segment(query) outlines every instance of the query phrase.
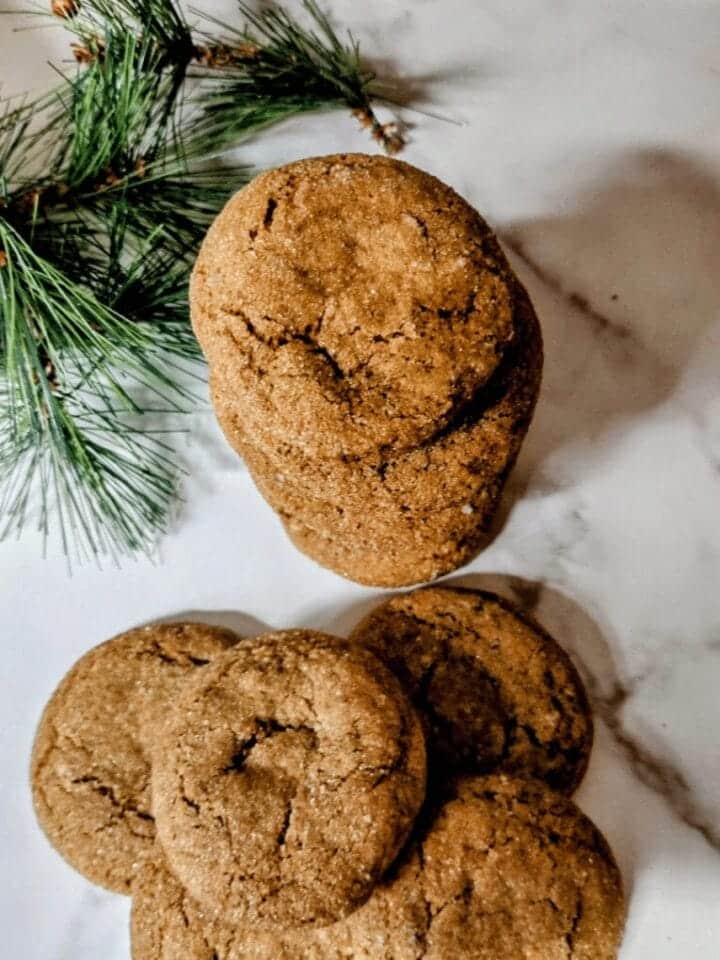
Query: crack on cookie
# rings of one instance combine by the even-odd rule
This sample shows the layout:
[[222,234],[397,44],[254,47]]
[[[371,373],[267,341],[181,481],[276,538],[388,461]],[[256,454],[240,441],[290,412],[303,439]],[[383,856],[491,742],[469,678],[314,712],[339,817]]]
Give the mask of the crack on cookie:
[[565,936],[565,939],[569,949],[569,953],[572,958],[574,951],[575,939],[584,911],[584,904],[581,896],[577,897],[575,911],[571,920],[571,925],[570,929]]
[[201,809],[201,807],[199,803],[191,799],[187,792],[184,776],[178,771],[177,774],[180,788],[179,797],[182,803],[194,812],[195,816],[199,816]]
[[184,667],[191,663],[194,666],[204,666],[212,662],[207,658],[198,657],[184,651],[181,656],[174,656],[164,650],[161,646],[159,642],[155,641],[152,646],[139,652],[139,655],[154,659],[163,663],[173,666]]
[[404,212],[404,216],[415,223],[424,239],[429,240],[430,238],[430,232],[426,220],[421,217],[417,214],[409,210]]
[[[321,331],[324,320],[324,312],[314,326],[307,325],[303,331],[294,331],[287,328],[279,321],[269,316],[264,316],[263,320],[280,326],[283,332],[276,335],[263,334],[241,308],[226,306],[223,312],[239,320],[253,339],[261,345],[271,350],[275,350],[291,343],[300,343],[309,348],[311,354],[322,358],[330,370],[335,381],[345,381],[346,374],[341,365],[327,347],[319,343],[316,338]],[[253,360],[245,354],[243,345],[231,327],[226,325],[224,329],[252,368]],[[352,396],[345,396],[346,401],[351,405]],[[257,372],[260,368],[254,368]]]
[[276,210],[278,206],[278,202],[272,196],[268,200],[263,220],[263,228],[268,229],[271,227]]
[[93,791],[104,797],[109,799],[113,807],[117,808],[121,815],[131,813],[143,820],[154,822],[153,816],[149,813],[138,808],[136,804],[129,800],[121,800],[117,795],[114,788],[95,776],[84,776],[75,778],[70,781],[72,785],[89,785]]
[[465,403],[458,406],[450,417],[436,430],[423,439],[419,446],[425,448],[431,447],[450,435],[479,422],[491,409],[495,408],[514,385],[512,379],[517,369],[517,356],[523,346],[514,340],[506,349],[500,362],[491,375]]
[[235,773],[242,772],[250,755],[256,746],[275,735],[289,732],[306,734],[310,736],[313,749],[317,746],[317,736],[315,730],[307,725],[294,725],[281,723],[274,718],[258,718],[255,719],[256,730],[250,736],[236,744],[234,752],[228,765],[223,769],[222,773]]
[[290,829],[293,814],[294,802],[294,797],[287,802],[284,817],[277,838],[276,842],[279,847],[284,850],[288,833]]
[[[336,359],[327,348],[312,341],[311,339],[303,334],[293,338],[299,340],[312,346],[312,353],[323,358],[331,370],[336,380],[341,381],[345,379],[346,375],[342,368]],[[347,396],[348,402],[352,407],[350,395]]]

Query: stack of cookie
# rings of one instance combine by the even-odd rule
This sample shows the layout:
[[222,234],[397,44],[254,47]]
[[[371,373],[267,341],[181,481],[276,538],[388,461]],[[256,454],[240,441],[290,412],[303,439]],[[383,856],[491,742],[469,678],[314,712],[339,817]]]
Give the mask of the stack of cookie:
[[209,231],[194,270],[191,291],[193,326],[210,365],[213,404],[227,439],[244,458],[261,493],[277,511],[294,543],[318,562],[358,582],[392,587],[433,579],[469,560],[487,541],[503,487],[529,425],[539,390],[542,362],[542,336],[531,304],[485,221],[447,185],[407,164],[381,157],[343,155],[302,161],[260,176],[231,200]]
[[75,867],[101,885],[132,895],[133,960],[593,960],[616,958],[625,916],[621,880],[610,849],[600,833],[568,798],[584,775],[592,742],[592,720],[580,678],[564,652],[542,629],[500,598],[476,591],[430,588],[389,600],[361,623],[348,641],[297,629],[243,640],[226,631],[197,624],[164,624],[133,631],[92,650],[70,671],[48,704],[37,735],[31,772],[37,813],[50,840]]

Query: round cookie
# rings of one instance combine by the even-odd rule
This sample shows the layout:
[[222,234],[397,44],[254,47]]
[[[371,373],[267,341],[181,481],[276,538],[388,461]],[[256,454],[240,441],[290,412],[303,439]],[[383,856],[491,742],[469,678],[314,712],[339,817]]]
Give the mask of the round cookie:
[[437,586],[395,596],[371,612],[352,632],[351,640],[368,648],[395,672],[428,726],[428,753],[435,765],[434,780],[443,781],[442,772],[498,772],[541,779],[554,789],[570,795],[580,783],[587,767],[593,739],[592,715],[581,678],[566,653],[543,629],[506,600],[486,591]]
[[290,436],[311,456],[363,455],[376,449],[412,449],[451,423],[489,381],[515,336],[507,266],[491,231],[476,211],[441,181],[398,160],[357,154],[306,159],[260,175],[229,201],[206,235],[192,276],[191,295],[193,325],[215,375],[232,386],[248,426],[261,426],[278,437]]
[[216,415],[237,449],[241,452],[261,493],[278,512],[294,545],[319,563],[358,582],[376,586],[397,587],[432,580],[468,562],[490,540],[494,518],[507,476],[514,463],[537,400],[542,361],[542,343],[536,317],[525,295],[519,298],[522,338],[505,357],[497,389],[485,397],[475,420],[471,417],[432,444],[370,470],[367,463],[337,461],[337,470],[323,461],[297,463],[289,445],[283,450],[288,462],[283,470],[260,450],[243,441],[224,415],[227,405],[216,401]]
[[134,891],[131,927],[134,960],[328,960],[615,960],[624,927],[624,903],[621,878],[609,846],[595,826],[571,802],[537,781],[516,781],[501,775],[460,781],[455,796],[441,808],[433,822],[420,833],[362,907],[332,927],[273,934],[261,931],[242,932],[207,916],[160,864],[146,866]]
[[31,763],[32,792],[37,818],[51,843],[73,867],[95,883],[120,893],[129,893],[134,874],[154,848],[155,826],[150,803],[150,767],[148,757],[157,726],[186,678],[240,639],[229,630],[197,623],[165,623],[134,629],[92,649],[72,667],[47,704],[37,731]]
[[308,456],[298,445],[292,432],[277,440],[260,429],[250,431],[234,386],[211,371],[210,382],[216,417],[230,444],[243,456],[256,477],[263,476],[267,481],[293,486],[310,500],[322,500],[342,508],[372,509],[390,525],[397,514],[433,514],[440,506],[466,505],[482,487],[502,489],[530,425],[540,387],[544,347],[538,320],[525,290],[516,280],[513,284],[516,337],[490,383],[474,399],[456,422],[441,430],[429,441],[412,450],[396,453],[384,449],[367,456],[326,459]]
[[397,881],[395,868],[375,887],[369,899],[346,918],[330,926],[280,931],[232,926],[202,908],[188,893],[171,872],[162,856],[144,865],[134,884],[131,918],[132,960],[286,960],[418,960],[426,918],[426,909],[416,884],[421,864],[417,853],[403,854],[402,880]]
[[221,657],[184,689],[158,743],[153,765],[153,805],[160,841],[173,872],[209,913],[239,926],[296,926],[330,924],[362,903],[403,846],[425,794],[425,744],[420,723],[394,675],[367,651],[327,635],[294,629],[249,640]]
[[255,472],[248,463],[251,475],[261,493],[282,519],[291,535],[306,538],[306,553],[345,574],[352,570],[354,579],[375,585],[396,586],[430,580],[458,564],[458,556],[469,556],[468,545],[477,543],[478,534],[489,535],[502,486],[498,481],[479,484],[462,505],[439,506],[433,513],[419,514],[406,510],[380,510],[370,501],[363,507],[350,501],[345,507],[310,498],[286,483],[279,484]]

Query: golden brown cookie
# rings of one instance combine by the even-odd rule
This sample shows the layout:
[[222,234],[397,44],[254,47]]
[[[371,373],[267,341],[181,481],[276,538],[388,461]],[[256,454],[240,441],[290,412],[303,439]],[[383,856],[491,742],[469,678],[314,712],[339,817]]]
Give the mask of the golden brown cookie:
[[415,538],[421,531],[410,532],[413,541],[399,541],[391,536],[380,540],[369,537],[366,533],[358,534],[358,540],[333,537],[325,530],[317,530],[307,524],[297,515],[284,515],[281,511],[280,516],[287,534],[298,549],[320,565],[358,583],[378,587],[394,587],[411,585],[433,580],[468,563],[487,543],[490,536],[489,530],[469,523],[467,537],[459,542],[451,537],[443,540],[419,541]]
[[592,714],[581,679],[566,653],[543,629],[508,601],[486,591],[437,586],[395,596],[371,612],[354,630],[350,639],[368,648],[394,671],[427,723],[428,751],[433,763],[433,779],[442,783],[452,772],[498,772],[541,779],[554,789],[570,794],[578,787],[587,767],[593,739]]
[[260,176],[231,200],[210,229],[193,272],[191,302],[194,328],[209,362],[212,397],[218,420],[231,445],[244,457],[262,493],[280,515],[293,542],[316,561],[356,581],[394,587],[436,577],[466,562],[487,542],[502,491],[528,428],[539,392],[543,343],[533,307],[484,219],[447,186],[407,164],[381,157],[340,155],[301,161]]
[[216,414],[229,439],[243,456],[260,491],[279,514],[294,544],[319,563],[358,582],[379,586],[404,586],[433,579],[468,562],[489,540],[504,484],[525,436],[538,394],[542,362],[542,340],[535,315],[524,293],[518,300],[518,341],[505,357],[492,386],[465,415],[462,422],[416,450],[378,459],[323,461],[299,456],[290,443],[270,454],[242,438],[242,419],[234,412],[232,391],[213,385]]
[[496,506],[503,487],[498,479],[480,482],[474,491],[467,490],[465,502],[443,507],[441,500],[434,511],[418,514],[408,505],[393,509],[369,499],[359,502],[349,497],[343,506],[308,497],[285,481],[281,483],[253,470],[250,461],[246,461],[257,487],[283,521],[289,533],[313,559],[360,582],[381,586],[399,586],[430,580],[456,567],[472,556],[481,539],[490,536]]
[[367,651],[327,635],[292,629],[247,641],[214,662],[202,675],[185,686],[158,744],[153,766],[153,805],[160,840],[172,870],[205,909],[238,926],[296,926],[331,923],[360,905],[401,849],[425,796],[425,747],[420,723],[392,673]]
[[416,854],[404,857],[403,879],[395,890],[398,895],[388,896],[395,873],[394,869],[374,889],[370,898],[348,917],[331,926],[282,932],[234,927],[209,914],[187,892],[171,872],[162,856],[145,864],[134,885],[131,918],[132,960],[282,960],[416,960],[426,920],[425,906],[411,882],[418,876],[419,860]]
[[288,436],[311,456],[361,455],[380,449],[412,449],[454,421],[491,378],[515,335],[506,263],[492,232],[476,211],[441,181],[398,160],[357,154],[306,159],[260,175],[228,202],[206,236],[192,276],[191,303],[194,328],[216,377],[231,385],[249,428],[261,426],[281,438]]
[[185,679],[239,639],[229,630],[197,623],[165,623],[132,630],[93,648],[74,665],[52,696],[42,716],[34,744],[31,769],[32,788],[36,814],[48,838],[67,861],[90,880],[119,893],[129,893],[133,876],[154,846],[155,826],[150,807],[150,772],[148,756],[159,719],[168,708]]
[[485,487],[493,507],[516,458],[531,421],[540,388],[544,347],[539,324],[526,292],[515,280],[513,284],[515,339],[486,388],[478,392],[456,421],[416,448],[398,453],[385,449],[361,457],[325,458],[307,456],[297,444],[291,431],[278,440],[260,428],[250,431],[232,383],[211,372],[210,381],[216,417],[229,442],[246,460],[253,473],[279,485],[287,484],[311,500],[325,501],[343,509],[374,509],[392,525],[397,514],[426,515],[445,507],[468,504]]
[[138,879],[133,898],[132,939],[134,960],[311,960],[559,960],[615,960],[624,927],[624,903],[621,878],[610,849],[599,831],[571,802],[539,783],[494,776],[460,781],[455,797],[442,807],[434,821],[411,843],[389,875],[378,885],[369,900],[346,919],[328,928],[281,933],[241,932],[204,914],[160,863],[146,868]]

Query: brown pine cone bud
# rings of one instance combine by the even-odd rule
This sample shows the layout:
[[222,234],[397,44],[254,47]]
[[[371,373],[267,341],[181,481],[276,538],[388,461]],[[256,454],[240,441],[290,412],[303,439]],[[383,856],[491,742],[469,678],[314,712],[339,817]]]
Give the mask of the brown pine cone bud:
[[86,44],[72,42],[70,46],[75,60],[80,64],[87,65],[92,63],[97,60],[102,61],[104,58],[104,45],[99,38],[94,38]]
[[51,0],[51,8],[54,15],[64,19],[70,19],[77,15],[79,11],[79,5],[77,0]]

